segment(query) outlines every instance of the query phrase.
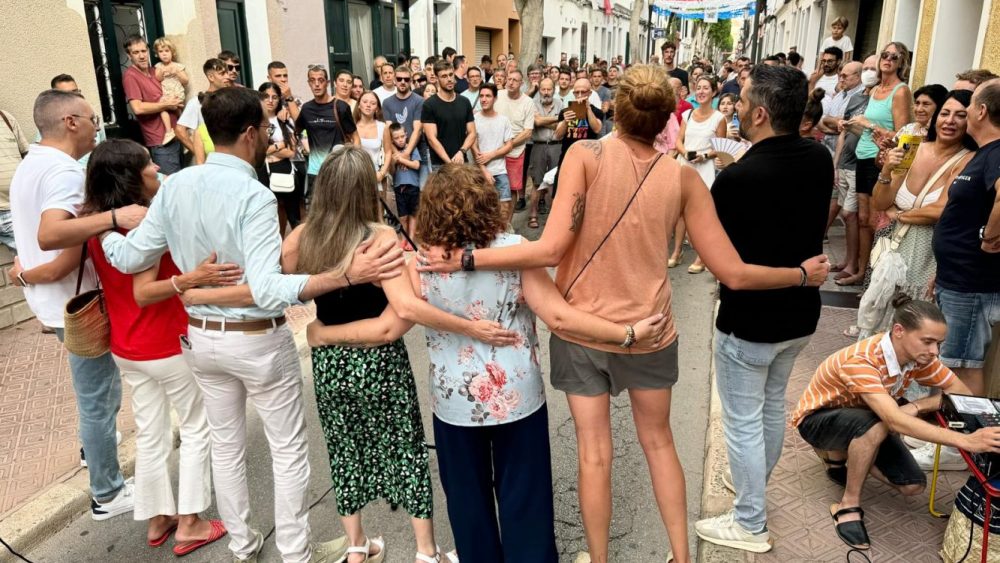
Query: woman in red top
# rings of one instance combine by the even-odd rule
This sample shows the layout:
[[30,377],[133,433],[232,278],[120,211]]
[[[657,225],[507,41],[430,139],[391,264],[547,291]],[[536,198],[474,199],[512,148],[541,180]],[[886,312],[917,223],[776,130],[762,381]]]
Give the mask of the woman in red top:
[[[148,520],[147,543],[152,547],[160,547],[176,529],[174,553],[184,555],[224,536],[226,531],[220,520],[206,521],[197,516],[211,504],[209,431],[199,388],[181,352],[186,343],[187,317],[181,297],[189,304],[210,303],[234,305],[252,301],[247,285],[203,290],[198,286],[232,286],[243,273],[236,264],[215,264],[213,255],[190,273],[181,273],[166,253],[157,266],[133,276],[119,272],[106,261],[99,239],[88,240],[86,251],[90,254],[104,292],[111,329],[111,351],[125,381],[131,386],[134,413],[137,429],[134,519]],[[130,204],[147,205],[159,188],[158,169],[145,148],[131,140],[111,139],[100,144],[92,153],[87,170],[84,208],[89,212],[101,212]],[[172,446],[170,407],[176,409],[180,422],[179,495],[175,503],[167,462]]]

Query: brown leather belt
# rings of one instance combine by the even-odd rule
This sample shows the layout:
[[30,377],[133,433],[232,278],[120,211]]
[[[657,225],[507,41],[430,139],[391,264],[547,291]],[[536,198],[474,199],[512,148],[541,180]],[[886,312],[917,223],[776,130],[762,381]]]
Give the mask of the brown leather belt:
[[286,319],[283,315],[277,318],[246,321],[214,321],[189,317],[189,325],[195,327],[210,331],[229,331],[244,332],[263,331],[274,328],[280,327],[286,323]]

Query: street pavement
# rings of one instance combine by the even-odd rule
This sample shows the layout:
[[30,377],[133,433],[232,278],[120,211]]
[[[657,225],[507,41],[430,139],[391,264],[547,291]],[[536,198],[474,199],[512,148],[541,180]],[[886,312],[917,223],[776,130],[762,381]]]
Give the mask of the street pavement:
[[[690,250],[683,266],[669,271],[674,290],[673,311],[680,335],[680,379],[673,392],[671,422],[681,462],[685,469],[691,550],[696,549],[693,523],[700,513],[709,398],[709,373],[712,313],[716,283],[710,274],[688,275],[685,267],[692,259]],[[670,547],[653,497],[647,467],[633,427],[626,394],[612,401],[612,419],[615,448],[613,476],[613,517],[610,561],[636,563],[663,562]],[[145,522],[134,522],[127,514],[105,522],[94,522],[85,514],[25,555],[35,563],[175,561],[169,543],[157,550],[145,546]],[[573,425],[563,394],[547,388],[552,449],[557,542],[561,561],[572,561],[585,546],[576,492],[576,452]],[[266,534],[273,526],[273,494],[269,452],[259,420],[250,406],[248,430],[248,475],[253,501],[253,522]],[[383,535],[387,541],[387,563],[408,563],[413,561],[414,543],[408,517],[379,500],[362,511],[366,531],[370,536]],[[328,457],[316,412],[308,357],[303,355],[303,372],[311,462],[310,499],[320,499],[330,486]],[[428,442],[432,442],[427,373],[428,362],[422,328],[416,326],[405,338],[417,382]],[[315,540],[327,540],[343,534],[332,492],[312,508],[310,522]],[[437,460],[432,449],[431,466],[435,492],[435,522],[437,539],[443,549],[453,549],[443,495],[437,473]],[[225,538],[184,558],[191,563],[229,561]],[[547,384],[549,331],[538,323]],[[261,560],[269,562],[280,560],[271,537],[266,543]],[[523,228],[527,213],[517,215],[515,225],[532,239],[541,231]],[[176,451],[169,464],[176,468]],[[205,516],[217,517],[213,507]]]

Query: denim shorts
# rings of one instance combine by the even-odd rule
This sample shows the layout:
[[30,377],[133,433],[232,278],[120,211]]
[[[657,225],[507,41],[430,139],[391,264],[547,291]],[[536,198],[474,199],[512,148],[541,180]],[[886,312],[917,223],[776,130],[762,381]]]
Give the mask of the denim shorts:
[[[813,412],[801,420],[798,427],[799,434],[808,444],[820,450],[835,451],[847,451],[852,441],[861,436],[882,420],[874,412],[866,408],[832,408]],[[909,450],[897,434],[889,434],[880,446],[873,465],[892,483],[899,486],[918,484],[926,484],[926,475],[916,462]]]
[[498,193],[501,202],[507,202],[512,201],[511,185],[507,173],[493,176],[495,187]]
[[940,351],[940,359],[948,368],[982,368],[991,342],[993,325],[1000,321],[1000,293],[965,293],[944,289],[938,286],[935,290],[936,301],[947,321],[948,328],[946,340]]

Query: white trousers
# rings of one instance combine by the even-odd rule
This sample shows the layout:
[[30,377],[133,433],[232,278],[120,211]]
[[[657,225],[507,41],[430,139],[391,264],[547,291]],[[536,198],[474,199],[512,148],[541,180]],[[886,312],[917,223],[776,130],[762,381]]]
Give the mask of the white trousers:
[[[124,381],[132,387],[132,401],[136,426],[135,503],[134,520],[146,520],[158,515],[197,514],[207,509],[211,502],[210,446],[208,426],[201,394],[189,367],[181,354],[164,359],[145,361],[133,361],[114,356]],[[178,414],[181,443],[179,454],[179,481],[177,502],[175,503],[167,461],[172,449],[171,404]]]
[[253,333],[212,331],[189,327],[190,350],[183,350],[202,392],[212,439],[212,463],[218,508],[230,536],[229,548],[239,559],[249,558],[259,547],[256,532],[249,524],[251,512],[246,473],[246,401],[250,400],[261,418],[270,448],[274,478],[276,545],[285,563],[307,563],[311,556],[307,495],[309,477],[308,448],[303,409],[301,369],[292,333],[287,325]]

